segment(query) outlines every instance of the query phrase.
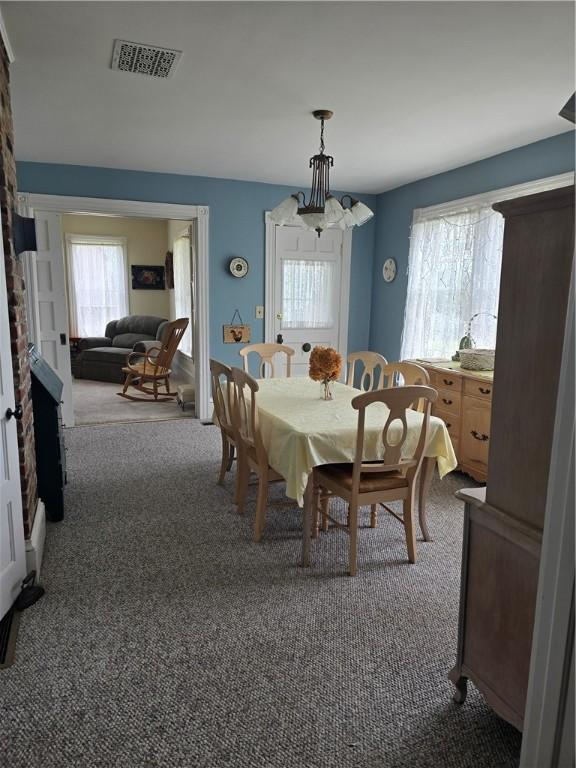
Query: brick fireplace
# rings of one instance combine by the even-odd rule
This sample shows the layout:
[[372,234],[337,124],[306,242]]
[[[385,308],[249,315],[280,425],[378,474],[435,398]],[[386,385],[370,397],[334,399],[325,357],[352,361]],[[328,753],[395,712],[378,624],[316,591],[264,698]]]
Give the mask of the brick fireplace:
[[14,140],[9,81],[9,57],[4,44],[0,37],[0,207],[9,311],[12,359],[16,402],[22,404],[23,416],[17,427],[25,537],[30,536],[38,499],[31,393],[31,382],[27,351],[28,338],[25,299],[25,287],[22,262],[15,254],[13,245],[12,214],[16,201],[16,168],[13,147]]

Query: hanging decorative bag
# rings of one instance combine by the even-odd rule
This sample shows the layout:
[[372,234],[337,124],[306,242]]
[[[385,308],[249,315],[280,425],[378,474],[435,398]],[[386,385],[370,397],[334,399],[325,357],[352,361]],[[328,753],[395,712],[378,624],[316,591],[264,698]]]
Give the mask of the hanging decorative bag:
[[[223,339],[224,343],[246,343],[250,341],[251,333],[251,329],[249,325],[244,324],[238,309],[236,309],[232,317],[230,324],[223,325]],[[234,323],[237,317],[238,322]]]

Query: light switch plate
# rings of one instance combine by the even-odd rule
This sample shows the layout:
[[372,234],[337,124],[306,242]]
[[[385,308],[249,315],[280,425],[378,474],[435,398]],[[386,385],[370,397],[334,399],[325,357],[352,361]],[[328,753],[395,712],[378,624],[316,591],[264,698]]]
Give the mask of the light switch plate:
[[258,305],[255,308],[255,315],[256,319],[260,319],[264,318],[264,306]]

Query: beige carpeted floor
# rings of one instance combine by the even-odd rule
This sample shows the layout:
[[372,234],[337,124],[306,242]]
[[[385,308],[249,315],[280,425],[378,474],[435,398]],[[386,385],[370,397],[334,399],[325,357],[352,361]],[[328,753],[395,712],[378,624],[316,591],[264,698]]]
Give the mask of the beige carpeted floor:
[[[122,391],[122,384],[95,381],[84,379],[73,379],[73,397],[75,421],[75,426],[116,423],[167,420],[172,419],[189,418],[194,416],[194,408],[188,404],[184,411],[176,402],[176,398],[167,402],[134,402],[118,396],[118,392]],[[175,390],[178,384],[187,384],[192,383],[184,374],[174,373],[171,379],[171,389]]]

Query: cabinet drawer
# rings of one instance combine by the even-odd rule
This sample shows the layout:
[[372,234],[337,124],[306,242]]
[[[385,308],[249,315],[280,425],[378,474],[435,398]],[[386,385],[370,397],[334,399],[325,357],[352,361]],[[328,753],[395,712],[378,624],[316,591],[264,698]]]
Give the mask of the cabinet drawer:
[[431,380],[431,384],[434,388],[460,392],[462,388],[462,377],[454,374],[450,371],[442,372],[429,370]]
[[460,417],[444,410],[434,407],[433,415],[443,420],[451,437],[458,438],[460,433]]
[[485,471],[488,463],[488,459],[490,436],[490,404],[465,396],[463,400],[462,425],[460,440],[460,448],[461,460],[463,464],[477,465]]
[[464,394],[480,398],[486,400],[491,400],[493,388],[493,385],[491,381],[486,381],[466,378],[464,381]]
[[436,408],[441,411],[450,413],[459,418],[461,411],[461,392],[444,389],[438,389],[438,397],[435,404]]

